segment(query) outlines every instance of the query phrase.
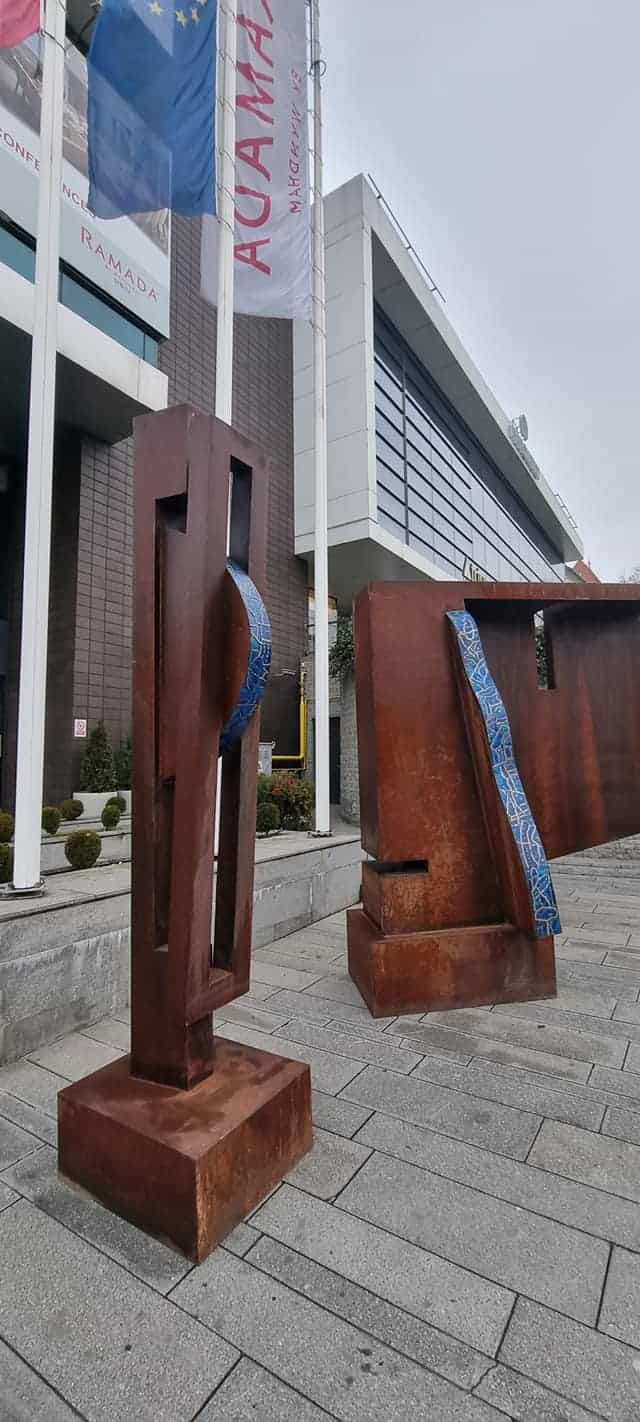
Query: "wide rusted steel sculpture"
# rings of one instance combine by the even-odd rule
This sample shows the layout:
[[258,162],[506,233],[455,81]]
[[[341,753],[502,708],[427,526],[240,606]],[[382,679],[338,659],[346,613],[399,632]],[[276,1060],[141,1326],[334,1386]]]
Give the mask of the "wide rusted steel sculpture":
[[640,831],[640,587],[632,585],[413,583],[370,585],[355,601],[355,633],[362,842],[371,859],[363,864],[362,903],[348,915],[349,971],[374,1016],[551,997],[556,992],[554,938],[560,927],[548,860]]
[[[259,723],[257,709],[270,664],[270,628],[258,589],[264,578],[268,466],[257,450],[228,426],[183,407],[137,420],[135,444],[134,726],[131,1053],[59,1094],[59,1161],[60,1171],[145,1230],[168,1238],[198,1261],[271,1189],[311,1146],[310,1068],[213,1035],[212,1012],[246,991],[249,985],[253,896]],[[214,828],[219,754],[222,758],[221,817],[213,936]]]

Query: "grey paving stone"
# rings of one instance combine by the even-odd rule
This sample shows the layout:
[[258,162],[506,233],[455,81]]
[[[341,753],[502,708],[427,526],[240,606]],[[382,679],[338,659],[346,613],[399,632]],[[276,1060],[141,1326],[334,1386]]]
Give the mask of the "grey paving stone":
[[640,1101],[636,1110],[628,1110],[611,1107],[607,1109],[602,1126],[602,1133],[640,1146]]
[[491,1365],[491,1359],[484,1354],[443,1332],[366,1289],[267,1236],[263,1236],[251,1253],[251,1263],[325,1308],[410,1358],[464,1388],[471,1389]]
[[322,1130],[315,1126],[314,1131],[314,1144],[311,1151],[286,1178],[301,1190],[325,1200],[332,1200],[348,1182],[365,1161],[370,1153],[367,1148],[343,1137]]
[[[552,1026],[559,1025],[581,1033],[589,1034],[595,1032],[601,1037],[617,1038],[619,1042],[625,1043],[631,1040],[640,1040],[640,1028],[611,1018],[598,1018],[591,1014],[561,1011],[554,1006],[547,1006],[541,1004],[514,1005],[510,1016],[519,1016],[532,1022],[541,1022]],[[504,1015],[502,1007],[497,1007],[494,1015]],[[602,999],[606,1002],[612,999]]]
[[286,1015],[274,1012],[269,1009],[235,1002],[224,1007],[216,1016],[216,1022],[224,1021],[228,1023],[242,1025],[269,1033],[273,1032],[277,1028],[283,1026],[287,1019]]
[[640,1255],[616,1247],[612,1253],[599,1323],[599,1329],[640,1351]]
[[640,966],[640,956],[636,947],[635,950],[632,944],[626,951],[616,950],[609,951],[606,956],[604,962],[604,966],[609,968],[637,970]]
[[344,973],[328,975],[317,980],[310,988],[306,989],[309,995],[321,997],[362,1007],[363,999],[348,974]]
[[589,1082],[590,1087],[605,1090],[609,1093],[613,1104],[613,1095],[623,1098],[627,1097],[640,1103],[640,1074],[623,1071],[618,1071],[595,1067],[592,1073]]
[[524,1159],[539,1127],[540,1117],[488,1101],[480,1102],[478,1098],[460,1091],[428,1083],[413,1076],[407,1079],[397,1074],[369,1067],[343,1091],[343,1097],[362,1106],[367,1106],[461,1139],[476,1143],[514,1157]]
[[114,1017],[108,1017],[93,1025],[82,1029],[82,1034],[103,1043],[120,1048],[123,1052],[128,1052],[130,1048],[130,1025],[120,1021]]
[[322,975],[329,970],[332,963],[338,962],[342,963],[344,956],[344,949],[334,940],[316,941],[294,936],[294,939],[285,939],[256,950],[255,957],[256,961],[281,963],[285,966],[299,964],[305,971],[313,971],[317,968]]
[[504,1417],[493,1408],[409,1360],[265,1274],[224,1251],[218,1251],[176,1289],[174,1296],[179,1305],[213,1327],[223,1331],[244,1353],[343,1422],[406,1422],[408,1417],[433,1422],[504,1422]]
[[499,1365],[490,1371],[475,1390],[476,1395],[497,1407],[519,1422],[599,1422],[594,1414],[579,1407],[506,1367]]
[[0,1183],[0,1210],[3,1210],[7,1208],[18,1200],[19,1196],[5,1184]]
[[501,1360],[580,1406],[594,1411],[608,1422],[636,1422],[640,1413],[640,1355],[624,1345],[557,1313],[521,1298],[517,1303],[500,1354]]
[[44,1111],[32,1106],[5,1092],[0,1092],[0,1116],[20,1127],[34,1136],[39,1141],[57,1145],[57,1125],[56,1120]]
[[259,1232],[246,1223],[242,1222],[226,1236],[223,1242],[223,1247],[239,1257],[244,1257],[252,1246],[261,1238]]
[[558,992],[556,998],[528,1004],[508,1004],[493,1009],[496,1011],[521,1012],[529,1007],[541,1007],[566,1012],[596,1016],[609,1019],[613,1016],[617,1000],[615,996],[608,994],[599,994],[595,985],[592,992],[566,988]]
[[340,1098],[328,1096],[322,1092],[316,1090],[312,1092],[312,1113],[314,1125],[319,1128],[347,1138],[352,1138],[372,1113],[370,1108],[359,1107]]
[[614,1012],[614,1019],[623,1023],[632,1024],[640,1027],[640,1004],[636,1003],[618,1003]]
[[65,1078],[26,1061],[22,1061],[0,1069],[0,1090],[36,1107],[57,1118],[57,1098],[59,1090],[69,1084]]
[[0,1116],[0,1170],[5,1171],[17,1161],[39,1149],[40,1141],[32,1134],[28,1133],[4,1118]]
[[352,1059],[322,1051],[297,1043],[285,1038],[273,1036],[233,1024],[224,1024],[219,1029],[218,1034],[294,1060],[307,1062],[311,1068],[312,1084],[317,1089],[334,1096],[362,1070],[362,1064]]
[[463,1067],[444,1058],[425,1057],[414,1071],[413,1077],[427,1080],[461,1090],[479,1098],[490,1100],[595,1130],[599,1129],[605,1108],[596,1102],[583,1099],[560,1089],[561,1084],[545,1086],[527,1082],[525,1073],[515,1076],[493,1071],[476,1063]]
[[479,1273],[509,1289],[563,1310],[571,1317],[595,1324],[610,1249],[602,1241],[402,1161],[374,1154],[341,1195],[339,1206],[428,1250],[434,1250],[447,1259]]
[[544,1123],[529,1158],[531,1164],[640,1203],[640,1147],[555,1122],[548,1121]]
[[540,1043],[540,1051],[520,1046],[515,1043],[495,1039],[486,1034],[474,1033],[459,1028],[440,1026],[434,1021],[420,1023],[411,1028],[405,1025],[405,1019],[400,1019],[388,1029],[388,1033],[398,1033],[407,1044],[427,1054],[440,1054],[451,1055],[464,1064],[474,1057],[501,1062],[508,1065],[518,1065],[585,1083],[589,1074],[589,1064],[543,1051]]
[[564,942],[556,942],[555,951],[557,960],[563,961],[581,963],[602,964],[606,955],[606,950],[602,948],[596,948]]
[[210,1403],[198,1415],[197,1422],[327,1422],[328,1414],[249,1359],[242,1358],[231,1374],[217,1391]]
[[571,938],[577,941],[592,942],[598,945],[601,943],[606,946],[623,948],[629,940],[629,932],[623,929],[607,929],[606,927],[594,924],[594,928],[580,929],[572,929]]
[[254,1223],[261,1231],[334,1272],[486,1354],[493,1355],[499,1345],[513,1302],[513,1293],[445,1260],[354,1216],[284,1186],[254,1215]]
[[321,978],[320,974],[289,967],[283,967],[273,963],[266,963],[260,960],[252,959],[252,982],[265,983],[274,987],[286,988],[300,991],[313,984]]
[[608,1066],[619,1067],[624,1059],[626,1047],[623,1042],[599,1035],[593,1030],[593,1024],[589,1023],[586,1031],[576,1030],[576,1025],[560,1027],[550,1026],[542,1019],[532,1023],[519,1017],[498,1013],[482,1014],[472,1008],[429,1015],[426,1020],[430,1023],[436,1020],[444,1026],[453,1027],[457,1030],[468,1030],[504,1040],[516,1045],[577,1061],[586,1061]]
[[265,1001],[276,993],[279,989],[270,984],[255,981],[252,985],[249,991],[235,1001],[239,1004],[252,1005],[250,1004]]
[[357,1136],[359,1140],[375,1149],[409,1162],[462,1184],[466,1184],[518,1206],[601,1238],[614,1241],[631,1249],[640,1249],[640,1212],[634,1204],[596,1189],[481,1149],[383,1115],[374,1115]]
[[78,1422],[78,1413],[69,1407],[13,1351],[0,1341],[0,1422]]
[[16,1191],[50,1216],[161,1292],[167,1293],[185,1274],[191,1265],[173,1250],[144,1233],[105,1208],[87,1194],[65,1182],[58,1174],[56,1151],[44,1145],[26,1159],[4,1172],[3,1179]]
[[[360,1037],[334,1028],[328,1029],[302,1019],[291,1019],[282,1031],[289,1039],[320,1049],[353,1058],[358,1061],[384,1067],[396,1072],[409,1074],[420,1060],[420,1053],[405,1049],[394,1041],[381,1037]],[[280,1036],[277,1031],[274,1036]]]
[[[640,1044],[636,1043],[632,1043],[629,1049],[628,1055],[625,1061],[624,1069],[633,1073],[640,1074]],[[638,1088],[640,1091],[640,1075],[638,1075]]]
[[309,1018],[325,1024],[331,1021],[353,1024],[354,1028],[360,1027],[369,1034],[376,1034],[385,1030],[395,1019],[391,1017],[373,1019],[367,1009],[361,1004],[346,1003],[318,996],[315,992],[294,993],[283,990],[277,994],[272,1003],[273,1010],[285,1012],[291,1017]]
[[615,996],[620,1000],[636,1001],[640,987],[640,974],[619,969],[607,971],[595,962],[581,961],[561,962],[558,968],[558,983],[561,987],[574,986],[589,990],[593,988],[595,979],[599,991]]
[[0,1215],[0,1306],[1,1328],[5,1341],[53,1387],[92,1422],[180,1422],[189,1422],[236,1360],[237,1352],[101,1253],[24,1200]]
[[31,1061],[69,1080],[77,1080],[95,1071],[122,1056],[123,1052],[119,1049],[96,1041],[80,1033],[71,1033],[56,1043],[39,1049],[29,1055]]

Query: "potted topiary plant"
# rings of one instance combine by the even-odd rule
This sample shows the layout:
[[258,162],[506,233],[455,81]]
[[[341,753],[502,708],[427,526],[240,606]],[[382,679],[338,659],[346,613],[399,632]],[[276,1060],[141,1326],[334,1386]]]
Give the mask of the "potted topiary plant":
[[63,821],[73,821],[79,818],[84,812],[84,805],[82,801],[77,799],[66,799],[61,802],[60,809]]
[[131,792],[133,747],[131,734],[120,745],[114,754],[116,781],[117,788],[120,795],[125,801],[125,807],[122,813],[131,813]]
[[12,838],[14,831],[14,817],[8,812],[0,811],[0,844],[8,843]]
[[102,845],[100,835],[90,830],[79,830],[71,833],[67,838],[65,844],[65,856],[73,869],[84,869],[93,867],[99,858]]
[[116,789],[116,777],[113,750],[104,722],[100,720],[91,733],[81,762],[80,775],[80,783],[85,818],[98,819],[107,800]]
[[121,813],[118,804],[111,800],[105,805],[101,815],[101,819],[104,829],[108,831],[113,831],[119,824],[121,817]]
[[119,792],[115,795],[110,797],[106,804],[105,808],[111,806],[115,806],[118,810],[121,816],[126,813],[127,807],[127,803],[125,797]]
[[42,827],[45,832],[50,835],[56,835],[59,828],[62,818],[61,812],[57,807],[49,806],[44,806],[42,813]]

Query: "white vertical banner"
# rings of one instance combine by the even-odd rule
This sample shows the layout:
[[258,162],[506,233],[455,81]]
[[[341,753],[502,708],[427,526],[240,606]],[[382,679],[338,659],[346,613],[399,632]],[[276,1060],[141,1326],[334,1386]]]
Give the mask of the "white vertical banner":
[[[307,80],[308,66],[305,0],[238,0],[236,90],[234,304],[236,312],[259,316],[311,319],[310,189]],[[217,305],[218,220],[207,216],[202,221],[201,295],[213,305]]]

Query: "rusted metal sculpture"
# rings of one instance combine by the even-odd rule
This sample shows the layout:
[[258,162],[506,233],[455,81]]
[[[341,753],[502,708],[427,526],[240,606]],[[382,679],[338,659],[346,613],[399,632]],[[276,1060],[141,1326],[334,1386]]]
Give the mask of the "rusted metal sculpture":
[[[355,607],[356,682],[363,846],[372,858],[363,865],[362,904],[348,915],[349,971],[374,1016],[549,997],[556,992],[553,935],[561,929],[547,860],[640,831],[640,587],[634,585],[389,583],[371,586],[360,594]],[[547,671],[543,690],[539,673],[541,660]]]
[[[264,580],[267,466],[255,448],[226,425],[182,407],[136,421],[135,473],[134,724],[131,1053],[59,1094],[59,1163],[61,1172],[147,1231],[165,1236],[198,1261],[273,1187],[311,1145],[310,1068],[213,1035],[212,1012],[246,991],[249,985],[254,872],[259,703],[270,659],[269,623],[257,589]],[[219,753],[223,755],[220,834],[212,947],[214,828]]]

